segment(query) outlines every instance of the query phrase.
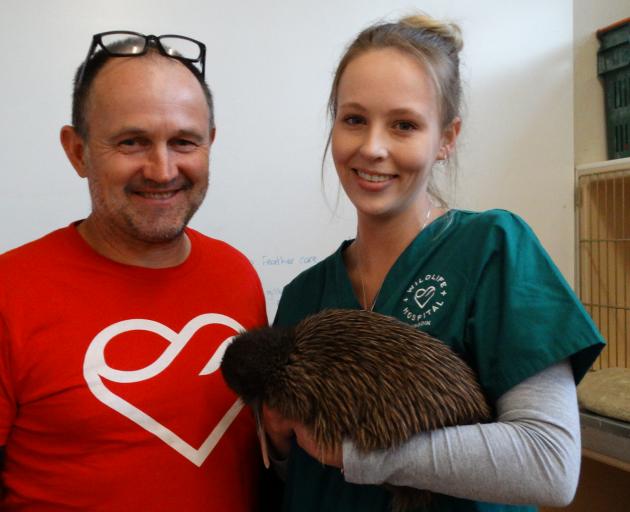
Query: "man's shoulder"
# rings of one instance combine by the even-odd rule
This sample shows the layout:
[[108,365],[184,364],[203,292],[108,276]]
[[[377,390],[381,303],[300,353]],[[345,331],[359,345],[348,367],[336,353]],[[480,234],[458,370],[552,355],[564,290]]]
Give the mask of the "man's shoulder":
[[191,228],[186,228],[186,232],[190,239],[194,250],[198,251],[201,257],[205,258],[209,258],[215,261],[229,262],[232,265],[241,265],[245,267],[253,269],[253,263],[238,249],[229,243],[219,239],[211,237]]
[[212,248],[223,250],[227,252],[233,252],[238,254],[242,254],[239,250],[229,243],[219,239],[210,236],[190,227],[186,227],[186,233],[194,244],[199,244],[203,249]]
[[67,226],[48,233],[37,239],[25,243],[0,254],[0,266],[18,264],[21,262],[32,263],[43,257],[49,258],[52,254],[51,251],[57,251],[68,247],[68,243],[73,237],[74,226]]

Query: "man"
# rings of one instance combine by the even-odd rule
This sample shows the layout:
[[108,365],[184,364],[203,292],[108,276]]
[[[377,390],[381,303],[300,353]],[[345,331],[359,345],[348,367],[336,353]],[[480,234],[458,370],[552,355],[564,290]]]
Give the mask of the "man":
[[264,297],[258,278],[246,258],[225,243],[204,236],[185,226],[204,199],[208,183],[209,153],[215,134],[211,95],[204,82],[204,45],[182,36],[157,37],[131,33],[96,34],[85,62],[76,75],[72,125],[61,129],[61,143],[76,172],[88,182],[93,208],[87,218],[0,256],[0,444],[3,448],[3,511],[250,511],[256,507],[259,455],[252,417],[225,385],[218,370],[225,345],[237,331],[266,324]]

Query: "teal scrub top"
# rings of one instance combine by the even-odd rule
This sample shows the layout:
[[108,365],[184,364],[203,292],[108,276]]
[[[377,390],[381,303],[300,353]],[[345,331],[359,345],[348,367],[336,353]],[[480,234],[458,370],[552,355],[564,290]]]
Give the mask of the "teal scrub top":
[[[479,213],[453,209],[425,228],[402,253],[385,278],[374,307],[374,311],[395,317],[441,340],[453,348],[476,372],[484,390],[491,403],[514,386],[551,365],[569,358],[578,383],[603,348],[604,341],[586,312],[531,230],[521,218],[507,211],[493,210]],[[346,483],[338,469],[324,466],[295,446],[290,455],[283,510],[293,512],[389,512],[390,494],[384,487]],[[352,241],[345,241],[334,254],[299,275],[283,291],[275,321],[280,326],[294,325],[307,316],[327,308],[357,309],[361,307],[353,291],[343,260],[343,251]],[[434,512],[493,511],[535,511],[536,507],[489,504],[434,494],[434,498],[424,510]]]

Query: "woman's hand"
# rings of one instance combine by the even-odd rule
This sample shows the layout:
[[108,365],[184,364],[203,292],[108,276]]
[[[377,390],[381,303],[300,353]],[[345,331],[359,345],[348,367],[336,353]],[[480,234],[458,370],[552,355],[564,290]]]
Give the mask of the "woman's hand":
[[288,419],[283,416],[276,410],[268,407],[263,402],[262,409],[262,420],[267,437],[272,443],[276,454],[282,459],[287,457],[290,451],[292,439],[295,437],[298,445],[308,454],[323,464],[339,468],[343,468],[343,458],[341,444],[330,450],[324,450],[318,446],[315,440],[311,429],[301,423]]
[[341,443],[338,445],[331,449],[325,450],[316,443],[312,431],[301,423],[294,423],[294,430],[297,443],[302,449],[312,457],[317,460],[322,464],[339,468],[343,468],[343,456]]
[[288,457],[294,432],[295,422],[284,417],[277,410],[267,407],[263,402],[261,418],[266,435],[273,445],[274,451],[273,455],[277,455],[277,458],[284,459]]

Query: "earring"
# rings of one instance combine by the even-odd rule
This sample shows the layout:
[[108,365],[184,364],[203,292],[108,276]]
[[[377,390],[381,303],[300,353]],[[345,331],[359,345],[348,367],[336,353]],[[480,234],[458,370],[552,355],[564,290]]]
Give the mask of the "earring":
[[437,165],[441,167],[445,167],[448,162],[449,155],[448,148],[444,146],[445,147],[442,147],[438,153],[436,160],[434,164]]
[[436,159],[433,165],[433,170],[438,172],[443,171],[446,167],[447,160],[443,159]]

